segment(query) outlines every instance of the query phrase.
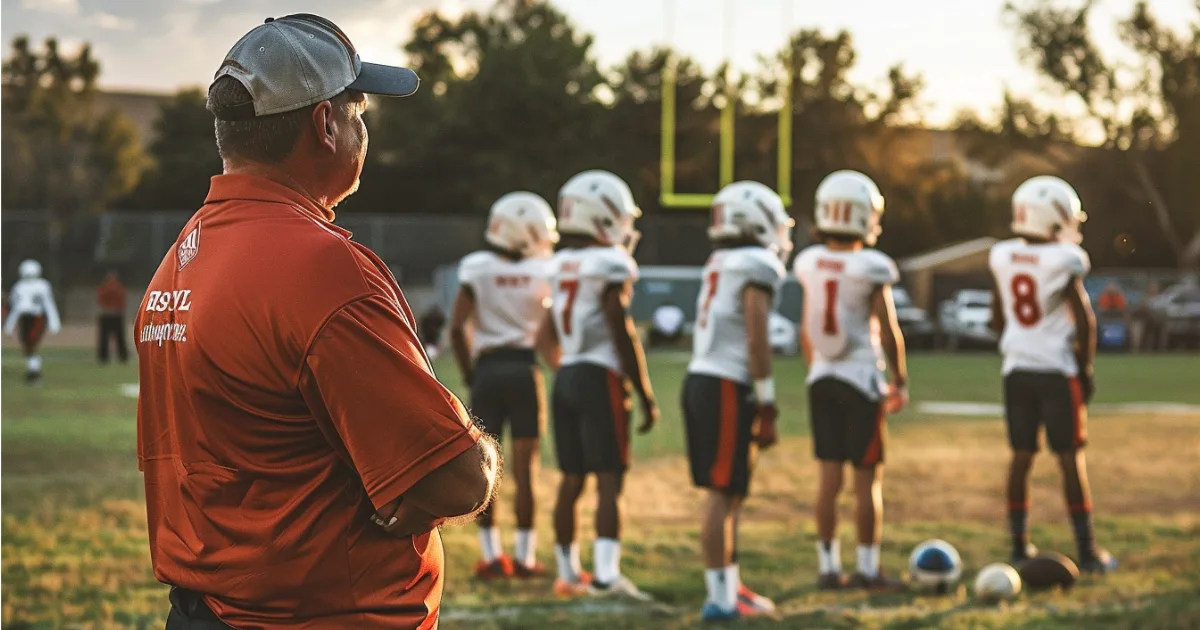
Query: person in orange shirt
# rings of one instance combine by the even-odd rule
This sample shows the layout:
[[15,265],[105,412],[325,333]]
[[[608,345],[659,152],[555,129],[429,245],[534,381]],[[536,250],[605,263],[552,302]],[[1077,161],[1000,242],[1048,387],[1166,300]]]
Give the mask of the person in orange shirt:
[[115,272],[109,272],[97,291],[98,321],[98,358],[100,363],[105,364],[109,362],[109,345],[115,346],[118,358],[124,364],[128,359],[128,349],[125,326],[126,290]]
[[187,223],[155,273],[141,304],[134,331],[139,355],[138,458],[145,483],[151,561],[156,579],[172,586],[167,628],[437,628],[443,585],[444,552],[437,527],[474,517],[494,496],[500,465],[495,443],[477,429],[460,401],[437,381],[417,336],[415,319],[386,264],[334,223],[334,207],[357,188],[367,146],[366,93],[403,97],[416,91],[418,79],[411,70],[362,63],[345,33],[324,18],[299,13],[269,21],[246,34],[226,56],[207,95],[225,173],[214,177],[205,203]]
[[1109,283],[1098,299],[1098,305],[1101,312],[1105,314],[1118,315],[1122,314],[1126,311],[1127,303],[1126,298],[1119,288],[1115,283]]

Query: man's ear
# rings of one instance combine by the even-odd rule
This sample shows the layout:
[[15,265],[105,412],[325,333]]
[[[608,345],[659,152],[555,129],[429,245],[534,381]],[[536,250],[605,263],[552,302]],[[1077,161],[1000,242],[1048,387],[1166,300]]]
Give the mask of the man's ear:
[[335,135],[335,114],[332,102],[324,101],[317,104],[313,109],[311,123],[318,145],[330,152],[336,152],[337,146]]

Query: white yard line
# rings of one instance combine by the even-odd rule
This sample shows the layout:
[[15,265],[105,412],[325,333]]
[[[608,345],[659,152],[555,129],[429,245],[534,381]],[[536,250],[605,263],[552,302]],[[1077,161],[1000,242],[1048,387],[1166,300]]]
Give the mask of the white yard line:
[[[1089,406],[1089,412],[1096,414],[1150,414],[1173,415],[1200,415],[1200,405],[1163,402],[1135,402],[1133,403],[1120,403],[1098,404]],[[966,402],[929,401],[917,403],[916,412],[931,415],[963,416],[972,417],[995,417],[1002,416],[1004,412],[1003,406],[999,404]]]

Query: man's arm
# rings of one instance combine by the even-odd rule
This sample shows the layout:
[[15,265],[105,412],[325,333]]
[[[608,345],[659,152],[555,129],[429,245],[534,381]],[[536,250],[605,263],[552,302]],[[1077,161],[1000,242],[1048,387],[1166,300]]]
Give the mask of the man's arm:
[[905,344],[896,313],[891,285],[881,285],[872,295],[872,312],[880,323],[881,343],[892,374],[893,391],[890,412],[899,411],[907,402],[907,388],[908,380]]
[[1076,342],[1075,355],[1085,400],[1089,403],[1094,392],[1094,372],[1093,368],[1097,342],[1095,316],[1081,276],[1076,276],[1068,287],[1066,292],[1075,323],[1075,338]]
[[767,448],[777,441],[776,423],[778,412],[775,402],[775,389],[772,374],[772,355],[768,333],[773,293],[768,288],[757,285],[747,285],[742,294],[747,339],[748,367],[754,387],[758,408],[756,417],[758,424],[755,437],[760,447]]
[[658,420],[658,410],[646,367],[644,352],[633,322],[626,311],[632,291],[632,279],[621,284],[613,284],[606,288],[602,298],[605,320],[611,332],[624,373],[631,379],[634,388],[643,402],[644,419],[639,431],[643,433],[648,432]]
[[553,317],[553,309],[547,309],[539,326],[535,340],[535,348],[547,365],[553,370],[557,370],[561,362],[561,348]]
[[999,286],[999,280],[993,276],[993,281],[991,289],[992,293],[991,310],[991,317],[988,325],[990,330],[994,332],[998,338],[1002,336],[1005,328],[1005,319],[1003,309],[1003,302]]
[[61,321],[56,306],[52,290],[48,282],[44,286],[44,305],[48,331],[52,334],[56,334],[60,332],[61,328]]
[[473,379],[473,365],[470,353],[470,332],[468,326],[471,316],[475,309],[475,300],[473,289],[468,285],[461,285],[452,308],[450,337],[453,353],[463,382],[469,386]]
[[484,434],[474,448],[467,450],[423,477],[401,496],[377,511],[378,520],[388,532],[400,536],[406,536],[428,531],[434,527],[457,524],[471,520],[491,502],[495,495],[501,474],[501,460],[495,439]]

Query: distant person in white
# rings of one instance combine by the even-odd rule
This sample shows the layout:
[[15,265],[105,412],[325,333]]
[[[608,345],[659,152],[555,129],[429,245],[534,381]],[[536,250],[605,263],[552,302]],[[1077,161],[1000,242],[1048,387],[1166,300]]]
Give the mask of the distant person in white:
[[664,343],[673,343],[680,338],[686,317],[685,313],[679,306],[668,303],[656,308],[652,316],[651,344],[656,345]]
[[42,268],[39,262],[28,258],[19,265],[20,279],[13,286],[9,294],[10,311],[4,325],[4,333],[9,334],[17,333],[26,359],[26,384],[36,384],[40,382],[42,361],[36,352],[39,344],[48,327],[50,334],[57,334],[62,327],[49,282],[41,277]]

